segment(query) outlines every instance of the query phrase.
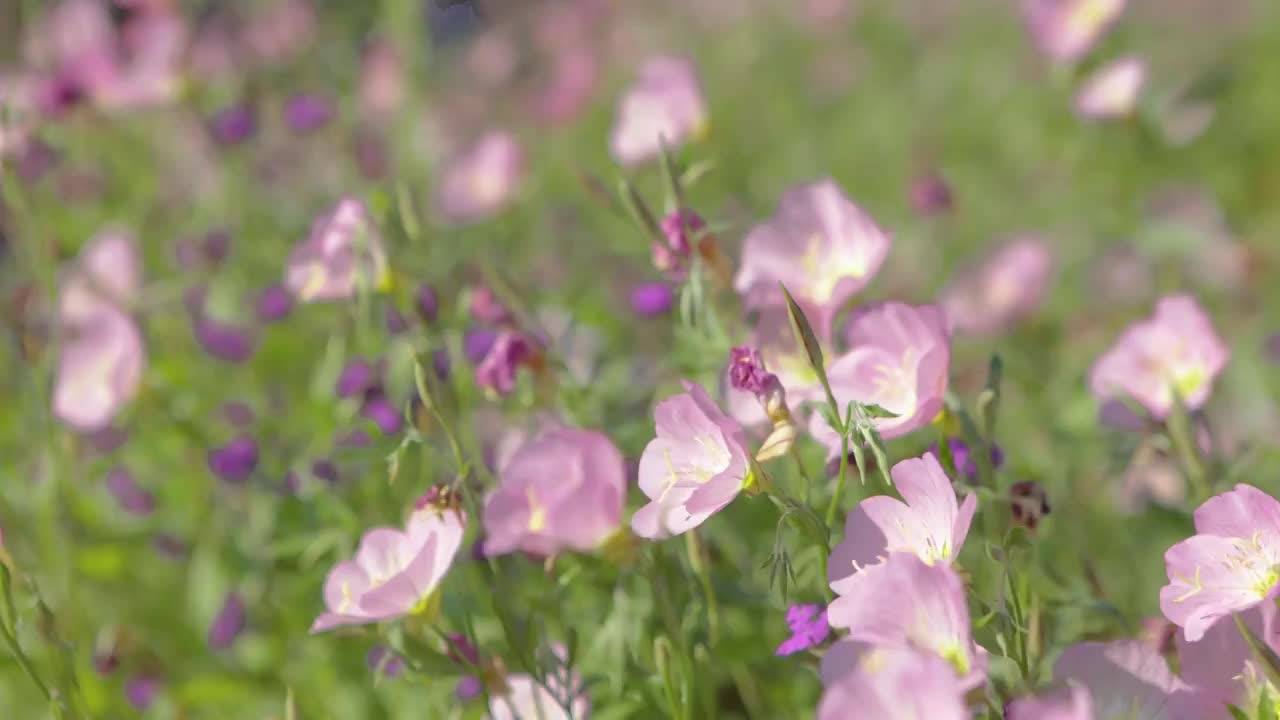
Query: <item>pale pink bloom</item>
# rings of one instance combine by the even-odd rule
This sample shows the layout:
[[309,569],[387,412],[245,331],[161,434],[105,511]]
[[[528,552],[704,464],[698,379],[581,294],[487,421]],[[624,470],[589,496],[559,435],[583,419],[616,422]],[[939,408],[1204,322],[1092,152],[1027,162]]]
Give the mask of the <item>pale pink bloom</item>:
[[651,502],[636,512],[631,521],[632,530],[641,537],[660,539],[685,532],[699,525],[734,499],[742,488],[749,470],[749,461],[744,433],[738,423],[721,411],[701,386],[685,382],[686,392],[661,401],[655,409],[656,437],[646,447],[639,462],[639,486]]
[[1067,648],[1056,662],[1054,674],[1056,680],[1080,686],[1088,691],[1095,718],[1103,719],[1122,717],[1128,720],[1217,720],[1229,717],[1224,706],[1216,702],[1203,691],[1192,687],[1171,673],[1164,658],[1147,644],[1137,640],[1122,640],[1106,643],[1092,642],[1078,643]]
[[1088,689],[1078,685],[1066,687],[1038,696],[1017,699],[1008,705],[1005,715],[1006,720],[1095,720],[1091,698]]
[[1165,296],[1158,302],[1153,316],[1130,326],[1109,350],[1096,361],[1089,374],[1089,383],[1092,393],[1100,401],[1127,396],[1141,404],[1157,419],[1166,419],[1173,408],[1176,394],[1189,409],[1198,409],[1207,400],[1216,376],[1226,367],[1230,351],[1215,331],[1209,317],[1190,295]]
[[1186,485],[1185,480],[1178,466],[1172,459],[1153,451],[1145,451],[1140,449],[1134,456],[1125,472],[1118,494],[1121,508],[1131,511],[1138,511],[1150,502],[1166,506],[1177,506],[1185,499]]
[[374,117],[385,117],[395,112],[403,102],[405,94],[405,76],[403,64],[395,48],[385,41],[379,40],[369,45],[362,56],[359,94],[361,108],[367,114]]
[[568,428],[548,431],[519,448],[500,470],[499,486],[487,496],[484,507],[485,555],[494,556],[518,550],[547,557],[565,550],[591,551],[620,527],[626,490],[626,471],[621,453],[605,434]]
[[1168,619],[1183,629],[1186,641],[1198,641],[1217,619],[1252,608],[1275,597],[1280,576],[1280,502],[1253,486],[1238,483],[1235,489],[1215,496],[1204,502],[1193,514],[1197,534],[1172,546],[1164,555],[1169,582],[1160,592],[1161,610]]
[[267,2],[255,3],[254,13],[244,27],[242,42],[248,47],[259,60],[268,63],[284,62],[300,52],[314,39],[317,22],[316,13],[310,0],[267,0]]
[[444,508],[428,503],[413,512],[404,530],[380,527],[367,531],[362,538],[354,559],[341,562],[330,571],[324,586],[324,595],[327,611],[319,616],[311,627],[311,634],[341,626],[367,624],[399,618],[414,612],[426,604],[449,569],[462,542],[466,524],[465,514],[460,510]]
[[565,48],[554,59],[547,79],[534,98],[534,112],[541,119],[552,124],[568,122],[578,115],[590,100],[598,81],[600,70],[596,59],[589,51],[578,48]]
[[[785,391],[788,403],[794,410],[809,402],[822,400],[824,395],[818,375],[812,368],[802,347],[797,341],[789,323],[785,305],[763,309],[756,319],[748,344],[758,350],[766,368],[777,377]],[[747,427],[769,424],[768,415],[753,393],[733,388],[731,384],[726,383],[725,404],[730,415]]]
[[[1198,642],[1189,642],[1181,635],[1175,636],[1180,673],[1184,681],[1205,691],[1224,703],[1249,706],[1245,701],[1253,685],[1264,675],[1253,653],[1232,617],[1222,617],[1213,623]],[[1246,626],[1261,640],[1274,650],[1280,649],[1277,642],[1275,622],[1276,608],[1272,602],[1263,604],[1239,614]]]
[[970,335],[989,336],[1003,332],[1036,310],[1049,287],[1054,264],[1053,252],[1045,241],[1035,235],[1023,235],[1014,238],[1001,247],[978,267],[962,272],[943,290],[941,304],[953,331]]
[[672,150],[703,132],[707,122],[707,110],[695,68],[691,62],[683,58],[660,56],[649,60],[640,68],[639,77],[620,99],[610,137],[610,151],[613,158],[622,165],[634,165],[654,158],[659,154],[662,141]]
[[146,361],[142,335],[134,319],[122,311],[107,306],[99,309],[79,323],[72,337],[62,343],[54,387],[52,403],[55,417],[78,431],[89,432],[103,429],[138,394]]
[[382,238],[366,205],[358,199],[349,196],[340,199],[333,209],[316,220],[307,238],[293,248],[288,259],[285,275],[285,285],[298,301],[307,302],[341,300],[353,297],[360,288],[376,289],[385,279],[387,262]]
[[[505,692],[490,697],[487,720],[589,720],[591,713],[591,704],[584,684],[579,674],[566,666],[567,654],[563,647],[553,649],[557,665],[546,672],[543,685],[528,674],[511,674],[504,677]],[[566,711],[562,701],[567,701],[572,714]]]
[[1145,61],[1135,57],[1127,57],[1108,64],[1097,70],[1087,79],[1075,98],[1075,110],[1081,117],[1094,120],[1105,120],[1130,115],[1134,110],[1146,78],[1147,69]]
[[734,285],[750,310],[784,304],[779,282],[784,284],[802,308],[821,339],[829,338],[834,314],[866,286],[879,270],[889,249],[891,238],[868,214],[850,200],[834,180],[828,178],[790,188],[784,193],[772,218],[752,228],[744,241],[741,264]]
[[853,667],[823,693],[817,713],[818,720],[917,720],[925,717],[931,720],[967,720],[971,716],[965,705],[963,688],[947,662],[933,654],[909,647],[875,647],[850,642]]
[[[842,409],[851,401],[878,405],[897,416],[874,419],[874,425],[883,438],[890,439],[902,436],[929,425],[943,408],[950,362],[950,338],[942,311],[937,306],[915,306],[894,302],[887,302],[858,310],[850,320],[846,331],[850,350],[830,364],[827,373],[835,399]],[[837,433],[828,426],[824,418],[815,414],[810,423],[810,432],[834,454],[838,456],[841,443]]]
[[104,308],[125,312],[135,300],[142,283],[142,261],[134,234],[119,228],[110,228],[101,231],[91,238],[80,252],[73,268],[65,281],[59,297],[59,316],[62,322],[72,325],[88,322]]
[[977,494],[970,494],[962,505],[958,504],[954,487],[933,453],[928,452],[918,458],[903,460],[892,467],[891,478],[906,503],[884,494],[862,500],[849,514],[846,521],[844,539],[832,551],[828,567],[828,578],[833,589],[839,592],[860,579],[860,569],[885,559],[891,553],[913,553],[927,564],[952,564],[968,533],[977,503]]
[[446,163],[436,189],[436,206],[445,219],[452,223],[464,224],[479,221],[495,214],[505,207],[514,196],[524,175],[524,152],[514,136],[507,132],[494,130],[484,135],[469,147]]
[[1022,0],[1023,19],[1039,51],[1054,62],[1071,63],[1083,57],[1116,21],[1124,11],[1127,0]]
[[[881,563],[865,568],[856,582],[840,583],[837,589],[840,594],[828,608],[828,622],[834,628],[847,628],[847,639],[882,646],[911,646],[933,652],[950,663],[966,688],[976,687],[984,683],[987,660],[985,652],[973,642],[963,582],[950,565],[941,563],[927,564],[913,553],[892,553]],[[830,675],[838,674],[839,668],[823,668]]]

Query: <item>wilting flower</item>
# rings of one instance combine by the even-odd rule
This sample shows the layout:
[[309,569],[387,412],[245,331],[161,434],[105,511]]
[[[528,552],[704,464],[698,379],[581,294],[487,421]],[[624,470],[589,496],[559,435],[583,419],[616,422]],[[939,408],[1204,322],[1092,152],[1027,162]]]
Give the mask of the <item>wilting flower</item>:
[[[789,323],[785,306],[778,306],[763,310],[756,319],[749,345],[757,350],[763,362],[777,378],[790,404],[798,408],[808,402],[823,399],[823,391],[817,374],[812,368],[803,348],[797,341]],[[726,404],[729,414],[745,425],[752,426],[770,421],[758,398],[751,392],[735,389],[730,381],[726,390]]]
[[1005,717],[1009,720],[1095,720],[1092,701],[1088,690],[1081,686],[1075,685],[1056,690],[1037,697],[1021,698],[1010,703],[1006,710]]
[[633,311],[642,317],[653,317],[667,313],[673,304],[673,292],[670,286],[664,282],[650,282],[640,284],[634,287],[630,295],[630,304]]
[[1049,285],[1054,263],[1051,248],[1037,236],[1024,235],[1015,238],[1001,247],[979,267],[961,272],[943,292],[940,303],[954,332],[976,335],[993,335],[1004,331],[1031,313],[1039,306]]
[[829,178],[793,187],[784,193],[774,217],[754,227],[744,241],[741,266],[735,280],[735,287],[749,308],[763,308],[784,303],[779,283],[784,284],[802,307],[821,339],[829,337],[834,314],[869,282],[878,271],[888,251],[892,237],[879,227],[869,215],[850,200],[834,180]]
[[817,711],[817,720],[854,720],[860,718],[875,718],[879,720],[915,720],[921,718],[932,720],[967,720],[970,716],[964,701],[964,690],[952,669],[946,661],[926,651],[908,646],[892,647],[877,647],[860,643],[845,643],[849,647],[848,656],[849,670],[826,688]]
[[1095,718],[1123,717],[1134,720],[1201,720],[1226,716],[1224,708],[1201,690],[1190,686],[1170,672],[1165,659],[1145,643],[1135,640],[1122,640],[1108,643],[1088,642],[1075,644],[1065,650],[1055,664],[1054,676],[1057,681],[1072,683],[1087,689]]
[[539,351],[532,338],[522,333],[514,331],[502,331],[497,334],[487,352],[477,366],[475,373],[476,384],[480,387],[505,396],[515,389],[518,371],[521,366],[534,364]]
[[222,446],[211,449],[207,454],[207,465],[212,472],[225,481],[235,483],[245,482],[256,468],[259,458],[258,444],[252,437],[242,436],[230,441]]
[[847,516],[844,540],[833,549],[828,566],[828,577],[833,588],[839,592],[858,580],[862,569],[886,558],[892,553],[913,553],[928,565],[953,562],[968,533],[977,504],[977,495],[966,496],[963,504],[958,504],[954,488],[934,455],[928,452],[921,457],[900,461],[890,471],[895,486],[906,502],[882,494],[862,500]]
[[88,320],[61,347],[53,393],[52,408],[55,417],[78,431],[91,432],[105,429],[114,417],[135,397],[140,387],[146,362],[142,336],[135,321],[127,315],[114,309],[101,309]]
[[1127,57],[1108,64],[1097,70],[1087,79],[1075,98],[1075,109],[1078,114],[1086,119],[1102,120],[1126,116],[1133,112],[1146,77],[1146,63],[1137,57]]
[[341,626],[365,624],[395,619],[427,608],[460,547],[467,519],[461,510],[444,506],[437,498],[436,502],[420,502],[403,530],[381,527],[368,530],[362,538],[354,559],[341,562],[330,571],[324,586],[324,595],[327,611],[317,618],[309,631],[315,633]]
[[1172,295],[1159,300],[1153,317],[1130,326],[1109,350],[1096,361],[1090,371],[1089,384],[1094,396],[1100,401],[1127,396],[1141,404],[1157,419],[1166,419],[1174,406],[1176,396],[1190,409],[1199,408],[1208,399],[1214,380],[1227,364],[1230,351],[1216,333],[1208,316],[1195,300],[1187,295]]
[[386,280],[387,262],[381,238],[368,209],[362,201],[347,196],[338,202],[331,211],[316,220],[307,239],[295,246],[289,257],[285,274],[285,285],[298,300],[304,302],[340,300],[352,297],[360,286],[377,288]]
[[778,656],[786,656],[815,647],[825,642],[830,633],[830,627],[827,620],[826,610],[816,605],[793,605],[787,610],[786,621],[792,634],[774,653]]
[[1196,642],[1215,620],[1256,606],[1275,597],[1280,579],[1280,502],[1255,487],[1238,483],[1234,490],[1215,496],[1204,502],[1193,514],[1197,534],[1172,546],[1165,555],[1169,583],[1160,592],[1161,610],[1168,619],[1183,629],[1186,640]]
[[1034,532],[1043,518],[1051,513],[1051,509],[1046,492],[1040,484],[1033,481],[1020,481],[1009,487],[1011,523],[1016,526],[1022,527]]
[[632,530],[641,537],[659,539],[685,532],[699,525],[734,499],[743,487],[749,470],[745,436],[740,426],[718,408],[701,386],[685,382],[686,393],[675,395],[660,402],[655,409],[656,437],[646,447],[639,463],[639,486],[651,502],[636,512],[631,521]]
[[610,153],[621,165],[633,165],[656,157],[660,153],[662,141],[672,150],[703,132],[707,122],[707,110],[695,69],[691,62],[681,58],[662,56],[649,59],[640,69],[638,79],[620,99],[610,138]]
[[[912,646],[933,652],[949,662],[966,687],[977,687],[985,678],[986,656],[972,640],[969,616],[963,583],[957,573],[946,563],[927,564],[914,553],[894,552],[883,562],[863,569],[856,581],[846,581],[832,585],[840,594],[828,608],[828,619],[832,627],[847,628],[849,640],[866,642],[882,646]],[[824,668],[824,674],[830,674],[830,668]]]
[[231,591],[227,594],[221,608],[210,624],[207,637],[207,643],[211,650],[221,650],[231,647],[235,640],[244,630],[246,623],[246,610],[243,598],[238,592]]
[[519,550],[536,555],[549,556],[565,550],[590,551],[620,527],[626,490],[626,473],[621,453],[603,433],[565,428],[550,430],[522,446],[501,468],[498,487],[486,497],[484,512],[485,555],[492,556]]
[[1029,32],[1040,51],[1053,61],[1063,63],[1073,62],[1084,56],[1125,10],[1126,0],[1023,0],[1023,16]]
[[[832,362],[827,371],[833,394],[841,408],[852,402],[878,405],[896,416],[872,420],[881,437],[891,439],[905,435],[930,424],[943,408],[943,397],[947,388],[950,359],[950,339],[941,310],[934,306],[911,306],[894,301],[868,307],[855,313],[846,330],[850,351]],[[837,456],[841,445],[838,435],[821,416],[815,415],[809,424],[812,434]]]
[[[502,679],[503,691],[492,696],[489,705],[488,720],[568,720],[572,718],[590,718],[591,705],[585,687],[578,673],[567,667],[565,649],[556,646],[553,650],[557,665],[546,672],[543,683],[539,683],[534,677],[524,674],[511,674]],[[568,702],[568,709],[562,706],[559,697]]]
[[484,135],[458,155],[447,162],[438,181],[435,204],[448,222],[463,224],[479,221],[495,214],[508,204],[517,190],[525,170],[524,152],[515,137],[508,132],[493,130]]

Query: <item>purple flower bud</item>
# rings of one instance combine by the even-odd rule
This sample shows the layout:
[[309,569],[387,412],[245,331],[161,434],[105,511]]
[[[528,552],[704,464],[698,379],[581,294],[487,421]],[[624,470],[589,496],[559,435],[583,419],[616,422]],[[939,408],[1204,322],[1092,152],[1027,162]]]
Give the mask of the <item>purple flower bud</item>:
[[946,213],[953,208],[953,199],[949,186],[941,176],[936,174],[929,174],[916,178],[912,183],[910,189],[910,203],[913,210],[922,217],[929,217]]
[[211,263],[218,263],[225,259],[230,250],[231,240],[230,234],[224,230],[216,230],[207,234],[202,241],[202,251],[205,258]]
[[254,420],[254,413],[252,407],[246,403],[238,401],[232,401],[225,403],[222,407],[222,413],[227,422],[236,427],[243,427],[252,424]]
[[215,358],[232,363],[243,363],[252,356],[256,348],[256,343],[246,330],[211,318],[202,316],[194,319],[194,330],[197,341],[208,354]]
[[[948,441],[954,466],[958,472],[971,480],[976,479],[978,474],[978,466],[965,442],[958,438],[949,438]],[[990,450],[990,461],[993,468],[998,468],[1003,464],[1004,458],[1002,449],[993,444]],[[938,455],[938,447],[935,443],[929,451]]]
[[187,550],[187,545],[182,539],[175,535],[170,533],[161,532],[153,536],[152,543],[154,549],[161,555],[172,560],[179,560],[186,556]]
[[93,657],[93,664],[96,672],[101,675],[106,676],[112,674],[119,667],[119,656],[112,650],[105,650],[107,651],[96,652]]
[[396,308],[392,306],[388,306],[384,312],[385,325],[388,333],[392,335],[397,335],[406,331],[409,326],[408,321],[402,313]]
[[432,356],[433,364],[433,368],[438,378],[444,380],[448,378],[451,370],[451,362],[449,354],[446,350],[442,349],[434,352]]
[[778,656],[789,655],[818,646],[826,640],[830,632],[826,611],[817,605],[792,605],[788,611],[785,619],[792,634],[774,653]]
[[456,663],[474,666],[479,665],[479,650],[469,642],[465,635],[457,633],[451,633],[447,637],[449,644],[447,652],[448,657]]
[[122,446],[128,439],[128,433],[113,426],[108,426],[89,435],[89,441],[95,452],[102,454],[109,454]]
[[767,372],[762,358],[756,349],[746,346],[741,346],[730,349],[729,375],[731,386],[735,389],[750,392],[757,395],[762,394],[770,383],[773,376]]
[[140,712],[147,710],[154,701],[161,688],[159,679],[146,675],[138,675],[133,677],[126,683],[125,694],[128,701],[134,708]]
[[349,361],[343,370],[337,382],[335,392],[338,398],[348,398],[363,395],[375,385],[375,374],[371,365],[362,359],[356,358]]
[[106,477],[106,485],[108,490],[122,509],[131,514],[142,516],[149,515],[154,509],[155,503],[153,495],[136,484],[132,476],[126,469],[117,467],[111,470]]
[[264,322],[276,322],[286,317],[291,312],[293,301],[292,296],[287,289],[279,285],[273,285],[263,290],[258,300],[258,318]]
[[330,484],[337,484],[340,478],[338,468],[333,462],[326,460],[322,460],[314,463],[311,467],[311,472],[313,476]]
[[707,227],[705,222],[695,211],[688,209],[682,209],[665,216],[660,222],[661,228],[669,247],[673,252],[682,257],[687,257],[691,254],[693,245],[690,236],[697,233]]
[[634,312],[643,317],[652,317],[666,313],[670,310],[673,302],[673,292],[668,284],[660,282],[641,283],[632,289],[630,300],[631,306]]
[[367,400],[362,410],[362,416],[376,424],[384,435],[392,435],[400,432],[403,427],[403,419],[398,408],[383,396],[379,394]]
[[475,676],[468,676],[460,679],[455,688],[455,695],[459,700],[466,701],[474,699],[482,694],[483,690],[482,680]]
[[225,109],[214,115],[210,122],[210,131],[215,141],[224,145],[232,145],[241,143],[250,138],[256,131],[256,119],[253,111],[248,105],[237,105]]
[[207,454],[208,467],[213,473],[225,481],[235,483],[243,483],[256,468],[259,458],[258,444],[253,438],[241,436],[220,447],[212,449]]
[[424,321],[428,323],[434,323],[438,316],[438,301],[437,294],[433,286],[424,284],[418,288],[415,298],[417,311]]
[[287,125],[295,132],[304,133],[319,129],[326,125],[333,118],[333,108],[327,100],[317,95],[299,94],[290,98],[285,108],[285,117]]
[[463,346],[464,354],[468,361],[474,365],[483,361],[496,341],[498,335],[496,331],[485,328],[473,328],[464,334]]
[[245,628],[246,620],[245,606],[242,597],[234,591],[227,594],[222,607],[213,620],[208,630],[207,643],[211,650],[223,650],[229,648]]
[[345,435],[338,440],[338,446],[347,449],[361,449],[370,447],[372,444],[372,439],[370,435],[363,430],[355,430]]
[[404,668],[404,661],[389,648],[383,645],[375,645],[367,652],[366,662],[370,672],[380,672],[384,677],[393,678],[401,674]]

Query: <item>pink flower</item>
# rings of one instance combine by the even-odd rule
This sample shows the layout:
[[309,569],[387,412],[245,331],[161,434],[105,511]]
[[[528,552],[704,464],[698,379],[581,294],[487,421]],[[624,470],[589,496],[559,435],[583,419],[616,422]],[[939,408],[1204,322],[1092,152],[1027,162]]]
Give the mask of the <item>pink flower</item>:
[[707,122],[707,111],[696,71],[692,63],[684,58],[661,56],[648,60],[640,69],[639,77],[620,99],[610,137],[610,154],[621,165],[635,165],[657,157],[661,149],[660,139],[670,148],[675,149],[703,131]]
[[598,432],[565,428],[552,430],[521,446],[502,467],[498,487],[487,496],[484,507],[485,555],[493,556],[518,550],[548,557],[564,550],[591,551],[620,527],[626,490],[626,473],[621,453],[606,435]]
[[735,287],[750,310],[783,304],[779,283],[785,284],[805,312],[821,339],[829,338],[833,316],[876,275],[888,251],[892,237],[879,227],[869,215],[850,200],[832,178],[792,187],[782,195],[775,215],[769,220],[754,227],[744,241],[741,266],[735,280]]
[[1035,236],[1025,235],[1016,237],[1001,247],[980,266],[960,273],[942,293],[941,304],[953,331],[973,335],[987,336],[999,334],[1030,314],[1039,306],[1049,285],[1054,264],[1052,252],[1047,243]]
[[64,323],[75,325],[91,321],[103,308],[125,312],[134,301],[141,286],[142,260],[133,234],[123,229],[111,228],[97,233],[82,249],[72,270],[66,279],[59,297],[59,316]]
[[1066,687],[1037,697],[1020,698],[1011,703],[1006,710],[1005,716],[1007,720],[1094,720],[1095,716],[1089,691],[1080,685]]
[[[984,682],[986,670],[986,655],[972,640],[969,616],[962,580],[949,565],[940,563],[929,565],[912,553],[891,553],[885,561],[864,569],[858,582],[843,583],[836,589],[840,594],[828,608],[828,620],[832,627],[847,628],[849,640],[865,642],[880,646],[910,646],[933,652],[950,663],[966,688],[976,687]],[[824,666],[824,679],[836,675],[844,668]]]
[[967,720],[970,716],[964,701],[964,691],[956,676],[944,660],[928,652],[907,646],[895,647],[876,647],[849,642],[851,669],[823,693],[817,713],[817,720],[860,720],[864,718],[880,720],[913,720],[921,718],[932,720]]
[[331,570],[325,582],[324,595],[327,611],[319,616],[309,632],[317,633],[341,626],[374,623],[403,617],[427,606],[456,555],[464,535],[466,518],[461,510],[446,508],[439,504],[426,503],[412,514],[404,531],[382,527],[368,530],[362,538],[354,559],[340,563]]
[[1170,621],[1182,628],[1187,641],[1196,642],[1217,619],[1252,608],[1275,597],[1280,576],[1280,502],[1255,487],[1238,483],[1234,490],[1215,496],[1204,502],[1194,513],[1196,535],[1173,546],[1164,554],[1169,582],[1160,592],[1161,610]]
[[[491,720],[590,720],[591,704],[580,676],[566,665],[566,650],[562,647],[554,647],[553,652],[557,661],[556,666],[546,672],[543,684],[528,674],[511,674],[504,677],[505,691],[492,697],[489,704],[489,711],[485,718]],[[567,701],[569,713],[562,703]]]
[[132,317],[114,308],[102,308],[82,324],[72,337],[62,345],[53,392],[52,406],[55,417],[78,431],[91,432],[105,429],[112,420],[138,393],[146,363],[145,352],[141,332]]
[[468,224],[488,218],[503,209],[515,195],[525,171],[524,152],[514,136],[504,131],[493,130],[485,134],[459,154],[447,161],[436,187],[435,204],[444,218],[452,224]]
[[[1224,703],[1256,707],[1256,703],[1248,704],[1245,699],[1264,674],[1244,637],[1232,617],[1222,617],[1213,623],[1199,641],[1189,642],[1181,634],[1174,637],[1181,676],[1188,684],[1202,689]],[[1260,639],[1274,650],[1278,649],[1275,621],[1276,607],[1271,603],[1265,603],[1239,614],[1246,626]]]
[[1166,419],[1174,405],[1175,393],[1190,410],[1201,407],[1209,396],[1214,380],[1227,364],[1230,351],[1216,333],[1208,316],[1190,295],[1171,295],[1159,300],[1153,317],[1130,326],[1109,350],[1097,360],[1090,371],[1089,384],[1093,394],[1100,401],[1128,396],[1141,404],[1157,419]]
[[1024,0],[1022,5],[1024,21],[1038,49],[1048,58],[1059,63],[1071,63],[1083,57],[1125,10],[1126,0]]
[[[950,339],[941,310],[935,306],[913,306],[893,301],[863,308],[851,318],[846,332],[850,351],[832,362],[827,371],[834,396],[842,409],[851,401],[880,406],[897,416],[873,420],[882,438],[890,439],[902,436],[929,425],[943,408],[950,361]],[[818,414],[811,419],[810,432],[834,454],[838,455],[840,447],[839,437]]]
[[669,397],[658,404],[655,410],[656,437],[646,446],[639,463],[639,487],[651,501],[635,513],[631,522],[632,530],[641,537],[659,539],[685,532],[699,525],[734,499],[742,488],[750,468],[744,433],[739,425],[719,409],[701,386],[685,382],[686,393]]
[[477,386],[502,395],[506,395],[515,390],[519,367],[533,363],[537,351],[534,342],[524,334],[514,331],[501,331],[497,335],[491,347],[476,368],[475,377]]
[[366,205],[358,199],[349,196],[341,199],[330,212],[319,217],[313,225],[309,237],[296,246],[289,256],[285,276],[285,285],[300,302],[343,300],[353,297],[359,288],[375,289],[385,281],[387,262],[382,238]]
[[1087,79],[1075,98],[1075,110],[1084,119],[1103,120],[1126,116],[1133,112],[1146,78],[1146,63],[1137,57],[1127,57],[1108,64],[1097,70]]
[[1106,643],[1088,642],[1075,644],[1065,650],[1055,664],[1054,678],[1082,687],[1088,691],[1095,718],[1123,717],[1134,720],[1205,720],[1209,718],[1228,718],[1225,708],[1200,690],[1191,687],[1170,672],[1164,658],[1147,644],[1137,640],[1123,640]]
[[927,453],[920,457],[902,461],[893,466],[891,473],[894,484],[906,502],[884,495],[864,499],[848,514],[844,538],[832,551],[828,567],[828,578],[833,589],[841,593],[859,579],[861,569],[878,562],[893,553],[912,553],[928,564],[952,564],[967,535],[977,504],[977,495],[970,495],[958,506],[954,489],[934,454]]

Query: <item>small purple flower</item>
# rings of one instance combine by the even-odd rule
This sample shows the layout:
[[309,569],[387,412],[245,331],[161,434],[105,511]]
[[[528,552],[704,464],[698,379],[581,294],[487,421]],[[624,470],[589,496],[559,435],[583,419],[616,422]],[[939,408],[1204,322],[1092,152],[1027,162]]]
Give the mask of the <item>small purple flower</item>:
[[[978,467],[975,459],[971,456],[970,451],[964,441],[958,438],[949,438],[948,442],[954,466],[960,473],[972,480],[976,478],[978,473]],[[1002,449],[994,443],[990,449],[990,461],[993,469],[997,469],[1003,464],[1004,456]],[[937,444],[933,444],[929,451],[940,458]]]
[[826,640],[830,633],[826,611],[819,605],[794,605],[789,608],[785,618],[792,635],[775,650],[775,656],[788,656],[818,646]]
[[518,370],[522,365],[527,364],[536,352],[533,342],[525,335],[515,332],[502,332],[496,338],[489,352],[476,368],[475,376],[476,384],[482,388],[489,389],[504,395],[512,392],[515,388]]
[[731,349],[730,356],[729,376],[731,385],[735,389],[749,392],[759,395],[763,393],[772,379],[776,381],[767,371],[762,358],[758,350],[747,346],[739,346]]
[[417,311],[423,320],[428,323],[434,323],[438,316],[438,300],[436,291],[433,286],[424,284],[418,288],[415,297],[415,303]]
[[219,112],[210,119],[210,131],[215,141],[224,145],[233,145],[241,143],[250,138],[256,131],[257,125],[253,110],[247,105],[234,105]]
[[293,303],[292,296],[287,289],[280,285],[273,285],[264,289],[259,297],[257,310],[259,319],[264,322],[275,322],[283,319],[290,313]]
[[388,678],[394,678],[401,674],[404,668],[403,660],[385,645],[376,645],[371,647],[366,656],[366,663],[371,672],[379,673]]
[[473,365],[482,362],[489,353],[499,335],[496,331],[485,328],[474,328],[466,332],[463,341],[464,355]]
[[214,358],[236,364],[246,362],[253,354],[256,348],[256,342],[245,329],[208,317],[201,316],[193,319],[195,337],[204,350]]
[[362,359],[357,358],[350,361],[343,370],[337,382],[335,392],[338,398],[348,398],[362,395],[372,388],[376,382],[374,370],[370,364]]
[[910,205],[914,212],[921,217],[931,217],[947,213],[953,208],[954,202],[952,193],[944,178],[934,172],[917,178],[911,184],[909,193]]
[[468,676],[460,679],[455,688],[455,695],[459,700],[466,701],[474,699],[480,696],[483,691],[483,685],[481,679],[475,676]]
[[392,335],[397,335],[403,333],[408,329],[409,325],[407,318],[398,309],[393,306],[388,306],[384,313],[384,319],[387,332]]
[[323,460],[312,463],[311,470],[311,475],[330,484],[336,484],[340,478],[337,466],[332,461]]
[[660,222],[661,229],[671,251],[682,257],[687,257],[691,254],[694,244],[691,240],[691,236],[706,228],[706,224],[702,217],[692,210],[688,209],[680,209],[665,216]]
[[256,468],[259,458],[258,444],[254,439],[247,436],[241,436],[220,447],[211,449],[207,455],[207,463],[210,470],[225,481],[235,483],[244,482]]
[[223,650],[229,648],[245,628],[246,620],[246,612],[244,602],[239,593],[233,591],[227,594],[222,607],[213,620],[208,630],[207,641],[211,650]]
[[634,287],[631,293],[630,300],[631,307],[635,313],[643,317],[652,317],[667,313],[671,309],[673,302],[673,293],[671,288],[668,284],[661,282],[650,282],[640,284]]
[[125,694],[128,701],[134,708],[140,712],[147,710],[160,692],[161,686],[159,679],[146,675],[137,675],[130,679],[125,685]]
[[137,485],[132,476],[126,469],[117,467],[108,473],[105,483],[108,490],[122,509],[131,514],[142,516],[148,515],[154,510],[155,502],[152,494]]
[[285,116],[286,122],[290,129],[296,132],[303,133],[310,132],[321,128],[330,122],[334,114],[331,102],[319,96],[308,94],[298,94],[290,98],[285,109]]
[[364,405],[361,412],[363,417],[375,423],[384,435],[392,435],[400,432],[403,427],[403,419],[398,408],[383,395],[379,394],[368,399]]
[[438,378],[443,380],[448,378],[451,370],[451,360],[447,351],[443,349],[434,352],[432,356],[433,364],[433,368]]

